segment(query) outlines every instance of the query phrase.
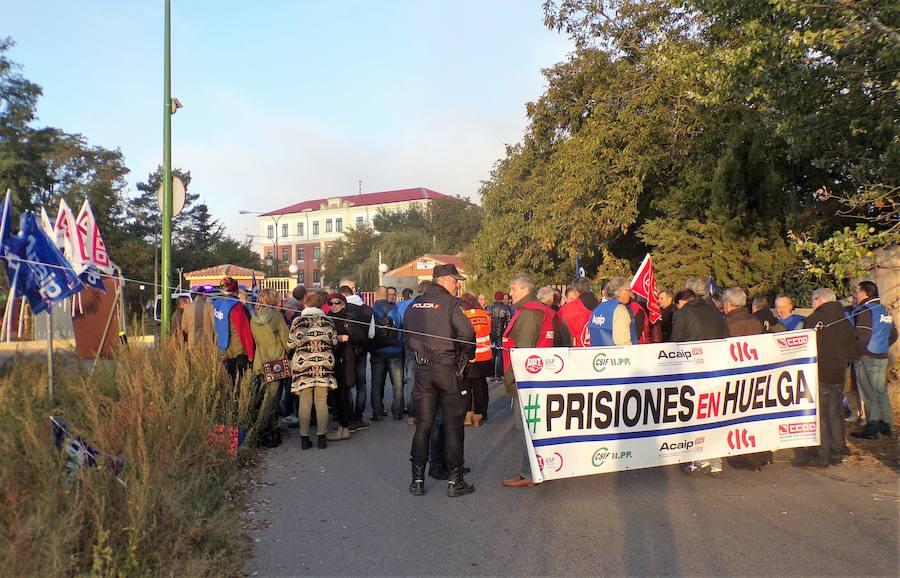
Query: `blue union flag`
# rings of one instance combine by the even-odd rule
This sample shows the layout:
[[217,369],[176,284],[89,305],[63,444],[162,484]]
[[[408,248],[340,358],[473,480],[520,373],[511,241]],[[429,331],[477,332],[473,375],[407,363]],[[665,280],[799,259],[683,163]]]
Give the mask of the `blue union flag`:
[[9,202],[8,197],[3,209],[2,236],[0,243],[0,252],[7,257],[7,274],[10,284],[18,294],[28,299],[30,306],[35,313],[43,312],[59,302],[81,291],[84,286],[64,256],[40,225],[34,213],[28,212],[24,213],[21,219],[21,229],[19,235],[11,235]]

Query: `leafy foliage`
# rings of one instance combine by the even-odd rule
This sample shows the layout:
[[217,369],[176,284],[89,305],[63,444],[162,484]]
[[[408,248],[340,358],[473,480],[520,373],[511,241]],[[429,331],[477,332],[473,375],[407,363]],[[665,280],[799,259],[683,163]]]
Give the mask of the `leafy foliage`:
[[895,230],[900,149],[896,120],[900,115],[896,91],[900,56],[900,8],[875,1],[810,3],[788,0],[546,0],[544,4],[546,26],[570,34],[578,49],[565,61],[545,71],[548,89],[536,102],[527,104],[529,123],[523,142],[510,146],[481,190],[486,221],[470,252],[471,266],[484,286],[498,287],[513,273],[524,270],[535,274],[539,282],[561,282],[573,273],[574,255],[580,253],[586,269],[604,277],[623,269],[622,258],[633,267],[649,249],[661,282],[676,288],[686,276],[714,274],[723,284],[742,284],[762,293],[789,287],[805,293],[809,284],[800,255],[791,249],[790,232],[822,249],[802,254],[834,284],[842,271],[832,263],[843,262],[850,218],[865,218],[875,230],[861,245],[869,248],[892,241],[879,231]]

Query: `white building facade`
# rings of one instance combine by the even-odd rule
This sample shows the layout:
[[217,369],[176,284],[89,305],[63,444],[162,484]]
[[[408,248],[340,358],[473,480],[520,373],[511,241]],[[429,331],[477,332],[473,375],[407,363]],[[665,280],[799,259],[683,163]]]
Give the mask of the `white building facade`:
[[290,264],[295,263],[298,268],[297,280],[308,287],[324,287],[324,272],[321,266],[322,257],[330,245],[342,237],[348,227],[358,228],[363,225],[373,226],[373,219],[381,207],[390,212],[406,210],[415,205],[424,208],[431,200],[446,196],[440,193],[423,187],[334,197],[306,201],[275,210],[258,216],[259,234],[257,238],[257,251],[265,259],[278,259],[279,275],[287,276]]

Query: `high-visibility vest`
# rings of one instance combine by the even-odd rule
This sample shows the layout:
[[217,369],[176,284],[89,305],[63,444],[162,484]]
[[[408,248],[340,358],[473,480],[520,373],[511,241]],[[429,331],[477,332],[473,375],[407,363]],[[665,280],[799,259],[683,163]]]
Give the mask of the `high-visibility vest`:
[[488,361],[492,359],[491,342],[491,317],[484,309],[470,309],[463,311],[475,329],[476,337],[476,349],[474,362]]

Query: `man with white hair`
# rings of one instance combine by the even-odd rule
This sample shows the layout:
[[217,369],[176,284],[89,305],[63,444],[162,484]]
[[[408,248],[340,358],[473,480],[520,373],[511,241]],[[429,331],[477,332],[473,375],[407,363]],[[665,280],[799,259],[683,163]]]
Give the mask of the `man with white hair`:
[[841,450],[844,446],[843,427],[843,411],[841,399],[845,373],[848,364],[852,361],[855,336],[853,326],[844,314],[843,306],[837,301],[834,293],[831,289],[821,288],[813,291],[810,302],[815,311],[803,322],[803,328],[817,330],[816,339],[818,364],[818,393],[820,433],[820,446],[803,451],[798,450],[795,465],[802,467],[826,467],[830,465],[839,465],[842,461]]
[[[554,337],[553,346],[558,347],[570,347],[573,345],[572,338],[567,327],[558,314],[554,318]],[[555,305],[559,292],[552,287],[548,286],[544,286],[538,289],[536,296],[537,300],[558,313],[560,309]]]
[[715,306],[706,297],[706,285],[703,280],[696,277],[689,277],[685,283],[684,289],[690,290],[695,294],[674,314],[673,323],[672,342],[683,342],[726,338],[728,333],[724,318]]
[[731,337],[761,334],[765,332],[764,328],[761,322],[746,309],[746,294],[741,287],[734,287],[726,290],[723,295],[724,308],[726,315],[726,324],[729,336]]
[[[514,372],[510,370],[510,350],[517,347],[523,348],[544,347],[552,347],[554,338],[553,323],[556,312],[536,299],[534,282],[527,274],[517,274],[509,281],[509,294],[516,310],[503,336],[504,381],[507,393],[513,398],[514,410],[514,424],[517,429],[521,427],[519,416],[519,400]],[[532,486],[528,445],[523,439],[523,457],[518,476],[502,481],[502,486],[512,488],[520,488]]]
[[599,304],[593,311],[589,322],[590,344],[596,346],[630,345],[639,343],[632,313],[627,306],[631,299],[631,291],[628,281],[622,277],[617,276],[610,279],[604,290],[607,299]]
[[794,308],[793,303],[791,298],[785,295],[778,295],[775,301],[775,308],[779,319],[789,332],[797,329],[801,329],[803,325],[804,317],[798,314],[793,313]]
[[[746,306],[747,294],[741,287],[733,287],[726,290],[722,295],[723,307],[726,314],[725,319],[729,337],[733,337],[764,334],[765,330],[761,322],[749,312]],[[765,451],[729,457],[728,462],[732,467],[747,468],[759,471],[764,465],[772,462],[772,451]]]

